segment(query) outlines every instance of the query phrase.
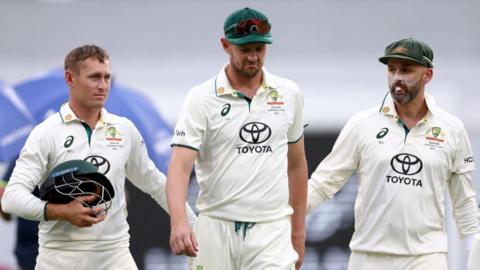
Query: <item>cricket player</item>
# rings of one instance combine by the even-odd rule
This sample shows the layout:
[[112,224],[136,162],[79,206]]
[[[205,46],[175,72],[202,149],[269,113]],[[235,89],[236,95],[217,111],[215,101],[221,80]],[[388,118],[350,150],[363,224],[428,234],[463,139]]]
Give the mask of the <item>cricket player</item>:
[[[60,270],[71,269],[138,269],[129,251],[129,227],[126,220],[127,213],[124,188],[126,178],[143,191],[151,195],[162,208],[167,210],[165,191],[165,177],[155,166],[148,156],[146,147],[141,135],[132,122],[126,118],[111,114],[103,108],[111,86],[111,69],[108,53],[103,49],[94,45],[84,45],[69,52],[65,59],[65,80],[68,86],[70,97],[68,102],[62,105],[59,112],[51,116],[34,128],[22,150],[2,199],[2,207],[4,211],[29,219],[40,221],[39,230],[39,252],[36,269]],[[41,184],[56,165],[75,159],[85,160],[96,166],[112,183],[115,195],[107,215],[96,215],[100,209],[89,208],[75,199],[66,204],[57,204],[44,202],[30,193]],[[191,209],[187,207],[189,220],[193,223],[195,218]],[[95,200],[93,196],[81,197],[84,202]]]
[[454,216],[460,237],[469,240],[480,231],[472,172],[475,167],[472,151],[467,133],[461,121],[437,106],[432,97],[425,94],[425,85],[431,81],[433,74],[433,51],[426,43],[410,38],[394,42],[388,46],[379,61],[387,66],[387,74],[390,93],[380,105],[369,110],[358,113],[351,118],[342,130],[330,154],[318,165],[309,182],[308,211],[314,209],[322,202],[331,198],[345,183],[352,173],[356,171],[358,182],[358,193],[355,205],[355,231],[350,243],[352,253],[349,260],[349,270],[379,269],[402,270],[406,269],[447,270],[447,241],[444,222],[444,203],[447,190],[451,196]]
[[[167,196],[171,214],[171,248],[174,253],[192,256],[191,269],[290,269],[299,268],[303,260],[305,236],[305,215],[307,188],[307,166],[304,149],[303,130],[304,126],[302,93],[294,82],[271,74],[263,67],[268,44],[272,43],[270,31],[271,25],[267,17],[259,11],[249,8],[245,8],[230,14],[224,24],[225,37],[221,37],[221,43],[230,60],[216,76],[190,90],[182,109],[175,129],[172,158],[167,177]],[[185,204],[190,174],[194,163],[200,190],[197,205],[199,216],[194,231],[188,224],[185,213]]]

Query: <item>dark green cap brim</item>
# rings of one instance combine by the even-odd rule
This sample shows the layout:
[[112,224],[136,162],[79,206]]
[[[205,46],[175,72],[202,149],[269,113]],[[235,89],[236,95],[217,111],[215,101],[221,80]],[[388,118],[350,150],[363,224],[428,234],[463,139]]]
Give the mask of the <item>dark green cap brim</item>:
[[246,36],[237,38],[232,38],[226,37],[226,38],[229,42],[234,44],[237,45],[243,45],[251,43],[263,43],[270,44],[273,42],[271,36],[272,35],[265,35],[251,34]]
[[423,66],[430,67],[428,68],[434,67],[431,65],[425,61],[425,62],[418,61],[417,59],[410,57],[402,55],[397,55],[393,54],[395,55],[389,55],[381,57],[379,59],[380,62],[386,65],[388,64],[388,60],[392,58],[408,60],[415,62]]

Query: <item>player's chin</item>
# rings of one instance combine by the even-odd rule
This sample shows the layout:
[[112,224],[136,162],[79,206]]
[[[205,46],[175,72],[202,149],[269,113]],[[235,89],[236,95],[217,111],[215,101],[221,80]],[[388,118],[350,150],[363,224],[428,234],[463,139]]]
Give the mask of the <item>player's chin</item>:
[[411,101],[409,96],[406,94],[393,94],[392,92],[392,96],[395,101],[400,104],[405,104],[410,102]]
[[257,67],[246,67],[244,71],[244,75],[246,75],[248,77],[253,77],[258,74],[259,70],[259,68]]
[[91,102],[91,106],[90,107],[98,109],[99,108],[105,107],[104,106],[106,99],[104,98],[97,98]]

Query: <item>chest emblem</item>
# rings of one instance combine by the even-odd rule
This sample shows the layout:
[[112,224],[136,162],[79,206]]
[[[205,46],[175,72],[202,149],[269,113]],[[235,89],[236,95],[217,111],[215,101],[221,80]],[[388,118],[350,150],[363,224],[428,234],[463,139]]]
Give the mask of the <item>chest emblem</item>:
[[277,90],[270,90],[267,94],[267,104],[270,105],[284,105],[284,101],[282,101],[283,96],[280,96]]
[[277,90],[273,89],[267,93],[266,99],[266,103],[268,108],[268,111],[273,112],[278,115],[278,112],[286,110],[284,108],[285,103],[283,99],[283,95],[282,97]]
[[110,170],[111,165],[110,164],[110,163],[105,157],[97,155],[93,155],[86,157],[84,160],[90,163],[96,167],[97,167],[98,171],[103,174],[107,174]]
[[401,153],[396,155],[391,159],[390,163],[392,170],[396,173],[393,173],[386,175],[386,183],[390,184],[399,185],[404,185],[416,187],[423,188],[423,184],[422,179],[418,178],[417,174],[421,172],[423,168],[423,164],[422,160],[418,157],[412,154],[406,153]]
[[241,129],[239,134],[242,141],[243,141],[250,144],[259,144],[264,142],[268,140],[270,137],[272,133],[271,128],[267,125],[263,123],[259,122],[252,122],[245,124]]
[[107,147],[113,150],[116,150],[123,147],[124,145],[123,139],[121,135],[123,134],[117,130],[116,127],[112,126],[110,127],[108,127],[105,132],[105,138],[107,145]]
[[263,143],[267,142],[271,136],[272,132],[271,128],[267,125],[261,122],[249,122],[242,126],[239,133],[239,136],[242,141],[246,143],[246,145],[240,145],[236,147],[239,154],[255,154],[272,153],[273,151],[270,145],[266,144],[260,145]]
[[439,142],[443,143],[444,141],[444,137],[445,135],[442,131],[440,127],[432,127],[430,131],[427,133],[425,138],[428,140],[433,141]]
[[120,136],[116,136],[119,135],[115,127],[108,127],[106,131],[106,132],[105,136],[106,140],[111,141],[122,141],[122,137],[121,139]]
[[67,148],[68,148],[73,144],[74,140],[74,136],[70,135],[71,136],[66,137],[64,144],[64,147]]
[[222,117],[223,116],[224,117],[225,116],[229,113],[231,108],[231,104],[227,103],[223,105],[220,113]]
[[407,175],[414,175],[418,173],[422,170],[423,166],[423,164],[421,160],[416,156],[408,153],[400,153],[402,154],[398,154],[391,159],[391,166],[394,171],[400,174]]
[[432,150],[442,149],[445,141],[445,138],[446,134],[444,133],[440,127],[432,127],[432,128],[428,130],[426,135],[425,138],[425,146],[429,147]]
[[389,130],[386,126],[385,128],[383,128],[377,133],[376,137],[377,139],[381,139],[385,137],[388,134]]

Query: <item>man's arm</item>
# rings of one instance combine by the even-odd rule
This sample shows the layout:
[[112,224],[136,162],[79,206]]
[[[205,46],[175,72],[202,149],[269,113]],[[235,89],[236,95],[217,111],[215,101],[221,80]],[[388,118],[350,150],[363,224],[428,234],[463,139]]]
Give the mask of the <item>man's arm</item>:
[[[170,214],[166,196],[166,176],[161,172],[158,169],[148,155],[148,151],[141,135],[137,128],[130,121],[132,138],[132,147],[126,167],[126,176],[130,182],[144,192],[151,195],[151,196],[166,212]],[[187,211],[187,217],[190,224],[193,225],[196,221],[196,217],[193,211],[187,203],[186,207]]]
[[44,208],[45,202],[36,197],[32,193],[36,186],[41,183],[42,179],[46,179],[47,173],[48,155],[50,151],[49,137],[47,133],[47,129],[37,125],[32,131],[20,153],[19,157],[12,168],[13,168],[1,202],[3,211],[29,220],[41,221],[44,217]]
[[472,242],[472,247],[470,253],[469,259],[468,261],[468,265],[467,269],[470,270],[477,270],[480,265],[480,233],[478,233],[473,237]]
[[184,147],[175,146],[173,148],[172,157],[168,171],[166,187],[167,198],[170,211],[171,227],[170,246],[175,255],[185,254],[189,256],[196,256],[198,249],[198,244],[194,234],[192,228],[188,223],[185,209],[189,181],[193,165],[197,156],[197,151]]
[[[45,179],[47,174],[48,155],[50,148],[47,133],[50,130],[40,128],[38,125],[31,133],[15,164],[12,164],[12,172],[8,184],[2,197],[2,210],[6,212],[11,213],[26,219],[39,221],[58,220],[63,220],[80,227],[87,227],[102,221],[104,216],[95,216],[101,210],[97,208],[92,209],[83,205],[80,201],[74,200],[67,204],[54,204],[43,201],[31,193],[41,181],[41,179]],[[96,198],[93,196],[78,198],[83,201],[92,201]]]
[[358,168],[360,155],[359,151],[360,137],[358,133],[357,123],[362,117],[362,112],[350,118],[340,133],[334,145],[332,150],[320,163],[310,177],[308,183],[307,214],[316,208],[323,202],[331,198],[342,188],[354,171]]
[[298,142],[289,144],[288,147],[288,169],[289,191],[289,203],[292,207],[294,211],[291,218],[292,230],[292,243],[294,248],[298,254],[299,258],[296,264],[296,269],[300,269],[300,267],[303,262],[305,247],[305,239],[306,235],[305,226],[305,221],[306,207],[308,170],[304,147],[304,138],[302,137]]
[[449,182],[449,191],[452,203],[453,214],[460,238],[464,239],[465,247],[468,256],[475,235],[480,233],[479,214],[476,202],[475,185],[472,178],[472,174],[471,171],[459,174],[454,173]]
[[4,212],[1,208],[1,199],[2,199],[5,187],[7,184],[7,182],[3,180],[0,180],[0,215],[4,220],[9,221],[11,219],[11,215],[7,213]]

